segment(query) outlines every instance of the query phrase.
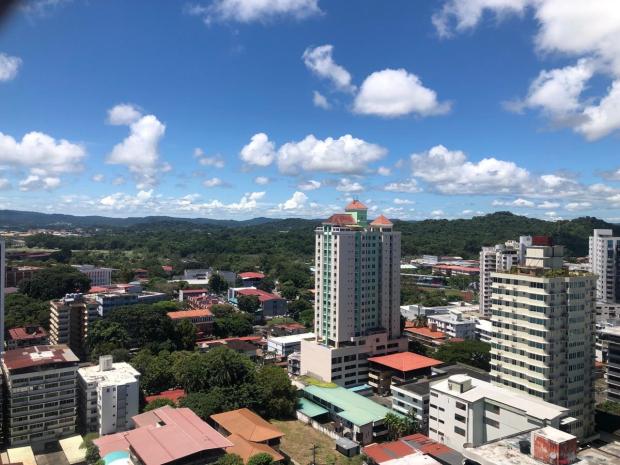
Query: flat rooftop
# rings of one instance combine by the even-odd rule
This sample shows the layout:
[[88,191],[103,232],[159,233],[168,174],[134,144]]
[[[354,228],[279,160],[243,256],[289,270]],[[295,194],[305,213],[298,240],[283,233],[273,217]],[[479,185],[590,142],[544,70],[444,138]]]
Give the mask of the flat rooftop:
[[278,344],[288,344],[292,343],[299,342],[306,339],[314,339],[315,335],[312,331],[307,333],[296,334],[277,337],[268,337],[268,341],[274,342]]
[[[544,462],[539,461],[528,454],[520,453],[519,441],[530,441],[531,437],[531,432],[527,432],[506,438],[480,446],[471,448],[465,448],[462,455],[483,465],[540,465]],[[610,465],[615,462],[611,462],[605,458],[589,457],[583,455],[579,452],[578,459],[573,465]]]
[[7,338],[10,340],[27,340],[40,338],[48,336],[48,333],[42,327],[38,326],[28,326],[26,327],[22,327],[12,328],[8,330],[9,337]]
[[129,383],[134,381],[140,377],[140,373],[128,363],[124,362],[117,363],[113,363],[113,369],[101,371],[99,365],[80,368],[78,370],[78,374],[88,383],[96,382],[99,384],[104,386],[109,385],[119,385]]
[[[534,418],[545,420],[551,420],[568,411],[568,409],[546,402],[524,394],[494,385],[490,383],[462,374],[457,374],[441,380],[431,383],[431,389],[456,397],[465,401],[472,402],[485,399],[516,408],[523,411],[528,415]],[[449,384],[451,380],[458,382],[462,382],[468,379],[471,380],[472,387],[468,390],[462,393],[449,389]]]
[[25,368],[49,365],[61,363],[73,364],[79,362],[79,358],[65,345],[44,345],[38,346],[27,347],[9,350],[4,353],[3,362],[8,370],[13,370]]

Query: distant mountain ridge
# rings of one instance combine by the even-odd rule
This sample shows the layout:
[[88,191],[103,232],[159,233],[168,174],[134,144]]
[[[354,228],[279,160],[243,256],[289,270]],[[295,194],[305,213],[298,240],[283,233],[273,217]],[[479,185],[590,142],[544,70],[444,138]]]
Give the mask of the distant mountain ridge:
[[[402,232],[402,255],[436,254],[458,255],[471,258],[477,256],[482,246],[505,242],[510,239],[517,239],[521,235],[549,235],[559,244],[566,246],[568,255],[583,256],[588,254],[588,238],[594,228],[613,229],[616,235],[620,235],[620,226],[592,217],[583,217],[570,220],[550,221],[518,215],[508,212],[498,212],[469,219],[408,221],[394,220],[395,229]],[[105,229],[125,235],[124,229],[131,228],[143,231],[166,231],[180,234],[187,233],[189,229],[204,229],[231,230],[231,234],[238,235],[234,229],[251,227],[252,233],[260,233],[273,240],[279,240],[277,234],[283,231],[294,232],[311,250],[314,240],[312,231],[322,220],[293,218],[280,219],[260,217],[246,220],[223,220],[203,218],[181,218],[166,216],[115,218],[100,216],[80,216],[9,210],[0,210],[0,228],[22,230],[32,228],[60,229],[64,228]]]
[[262,217],[245,220],[223,220],[204,218],[183,218],[167,216],[153,216],[117,218],[97,215],[81,216],[55,213],[51,214],[37,212],[13,210],[0,210],[0,228],[10,229],[47,228],[53,229],[72,228],[92,228],[127,227],[160,223],[188,223],[198,225],[212,225],[228,227],[259,225],[279,220]]

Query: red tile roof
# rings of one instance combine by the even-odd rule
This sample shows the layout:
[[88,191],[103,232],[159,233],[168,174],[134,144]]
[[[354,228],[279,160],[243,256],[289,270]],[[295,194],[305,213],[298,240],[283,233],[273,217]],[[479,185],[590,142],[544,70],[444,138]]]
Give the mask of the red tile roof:
[[173,271],[173,267],[169,265],[162,265],[162,270],[167,272],[171,272]]
[[173,390],[164,391],[158,394],[146,397],[145,399],[148,404],[158,399],[168,399],[176,403],[183,397],[185,396],[185,392],[182,388]]
[[322,223],[327,224],[331,224],[343,226],[352,225],[356,223],[353,217],[349,214],[334,214]]
[[235,410],[212,415],[211,419],[231,434],[236,434],[249,441],[258,442],[264,442],[282,437],[284,434],[276,427],[255,413],[246,408],[242,408]]
[[238,274],[241,279],[261,279],[265,278],[265,274],[258,272],[243,272]]
[[184,310],[169,312],[167,313],[168,317],[174,320],[181,319],[192,318],[207,317],[212,316],[212,312],[208,309],[196,309],[192,310]]
[[456,265],[440,264],[439,265],[435,265],[432,267],[433,269],[448,270],[452,271],[473,272],[479,272],[479,267],[472,267]]
[[360,200],[355,199],[346,206],[345,211],[352,210],[366,210],[369,208],[359,201]]
[[167,406],[132,417],[137,428],[124,434],[131,448],[145,465],[164,465],[204,451],[232,447],[232,443],[201,419],[189,408],[174,408]]
[[236,434],[232,434],[226,438],[235,445],[225,451],[230,454],[237,454],[242,458],[244,463],[247,463],[251,456],[261,453],[266,453],[270,455],[275,463],[284,459],[282,455],[268,445],[266,444],[246,440],[242,437]]
[[420,433],[414,434],[401,438],[402,441],[405,441],[425,453],[434,457],[439,457],[449,455],[459,455],[454,450],[443,444],[435,441]]
[[446,338],[446,334],[440,331],[433,331],[427,327],[405,327],[405,331],[434,339],[442,339]]
[[371,225],[380,226],[393,226],[393,223],[387,218],[383,215],[378,216],[374,221],[372,221]]
[[368,358],[368,361],[380,364],[396,370],[405,372],[428,368],[442,364],[441,361],[410,352],[402,352],[389,355]]
[[12,328],[8,330],[10,340],[26,340],[47,337],[48,333],[41,327],[31,326],[33,327],[24,327]]
[[363,448],[363,453],[369,457],[378,464],[391,460],[405,457],[412,454],[418,454],[421,452],[412,446],[402,441],[399,440],[380,444],[372,444]]
[[278,300],[282,299],[282,298],[270,293],[264,291],[259,289],[251,288],[244,288],[236,291],[236,295],[256,295],[261,302],[278,299]]

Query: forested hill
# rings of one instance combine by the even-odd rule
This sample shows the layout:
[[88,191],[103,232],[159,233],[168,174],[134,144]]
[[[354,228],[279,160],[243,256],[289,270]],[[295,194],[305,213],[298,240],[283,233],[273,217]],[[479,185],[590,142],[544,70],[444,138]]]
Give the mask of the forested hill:
[[[138,249],[148,245],[150,249],[160,246],[165,250],[174,251],[179,249],[241,254],[270,254],[270,249],[295,255],[310,255],[314,245],[313,230],[321,220],[257,218],[243,221],[203,219],[187,219],[168,217],[112,218],[97,216],[85,217],[0,210],[0,228],[22,229],[36,227],[59,228],[65,227],[92,229],[98,227],[104,229],[87,238],[59,238],[55,236],[36,236],[28,240],[29,245],[60,248],[65,247],[76,249]],[[499,212],[470,219],[447,220],[395,221],[395,229],[402,232],[403,255],[430,254],[459,255],[465,257],[476,257],[482,245],[491,245],[511,239],[518,239],[519,235],[551,235],[557,243],[565,245],[569,254],[575,256],[588,255],[588,237],[594,228],[610,228],[620,235],[620,227],[592,217],[586,217],[555,222],[515,215],[508,212]],[[206,237],[200,232],[209,233]]]
[[556,243],[566,246],[568,255],[577,256],[588,255],[588,239],[594,228],[610,228],[620,235],[620,226],[611,224],[593,217],[584,217],[571,220],[555,221],[555,222],[515,215],[509,212],[498,212],[470,219],[446,220],[426,220],[418,222],[396,222],[395,228],[402,231],[403,254],[435,254],[458,255],[465,257],[477,257],[481,246],[492,245],[511,239],[517,239],[521,235],[548,235],[553,237]]

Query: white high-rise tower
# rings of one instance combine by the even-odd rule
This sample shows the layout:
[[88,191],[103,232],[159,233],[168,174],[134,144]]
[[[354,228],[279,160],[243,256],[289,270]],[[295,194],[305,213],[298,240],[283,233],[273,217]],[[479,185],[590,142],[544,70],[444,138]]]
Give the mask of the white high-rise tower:
[[370,223],[367,218],[367,207],[355,199],[345,208],[345,213],[332,215],[316,229],[315,320],[316,341],[302,341],[301,372],[348,387],[364,383],[368,381],[368,357],[407,350],[407,340],[401,337],[400,316],[400,232],[393,232],[393,224],[382,215]]
[[620,303],[620,237],[614,237],[612,229],[595,229],[589,239],[589,262],[591,272],[597,276],[596,287],[596,300],[606,303]]

